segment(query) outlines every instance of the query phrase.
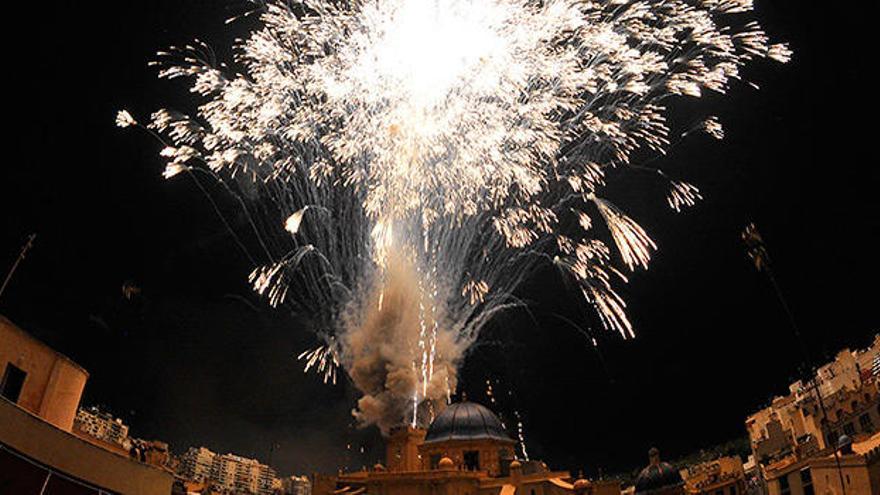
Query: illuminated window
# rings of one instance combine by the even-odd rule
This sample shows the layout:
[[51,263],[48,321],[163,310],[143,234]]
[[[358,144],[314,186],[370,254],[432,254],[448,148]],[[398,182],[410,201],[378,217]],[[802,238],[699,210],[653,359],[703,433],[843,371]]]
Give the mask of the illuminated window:
[[27,373],[19,368],[8,362],[2,380],[0,383],[0,396],[5,398],[14,403],[17,403],[20,396]]

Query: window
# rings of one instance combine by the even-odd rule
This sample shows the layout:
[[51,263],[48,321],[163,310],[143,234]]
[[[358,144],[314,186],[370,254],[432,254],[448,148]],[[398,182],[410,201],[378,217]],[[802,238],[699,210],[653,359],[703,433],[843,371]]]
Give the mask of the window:
[[0,383],[0,396],[5,398],[14,403],[17,403],[27,375],[27,373],[19,368],[8,362],[2,380]]
[[808,468],[800,471],[800,475],[803,494],[806,495],[815,495],[811,473],[810,469]]
[[787,476],[782,476],[778,479],[780,490],[780,495],[790,495],[791,491]]
[[432,454],[430,457],[430,469],[434,470],[439,468],[439,462],[441,458],[440,454]]
[[734,485],[730,487],[729,491],[729,495],[737,495],[737,489],[736,485]]
[[505,448],[499,448],[498,451],[498,472],[502,477],[506,477],[510,475],[510,464],[514,457],[509,449]]
[[868,413],[864,413],[859,417],[859,421],[861,428],[865,432],[873,432],[874,428],[870,415]]
[[849,422],[844,425],[843,430],[845,434],[849,436],[853,436],[855,433],[855,428],[853,424],[854,423]]
[[465,451],[463,456],[464,466],[465,469],[475,471],[480,469],[479,461],[479,451]]
[[836,446],[839,438],[839,435],[837,431],[833,430],[827,434],[827,446]]

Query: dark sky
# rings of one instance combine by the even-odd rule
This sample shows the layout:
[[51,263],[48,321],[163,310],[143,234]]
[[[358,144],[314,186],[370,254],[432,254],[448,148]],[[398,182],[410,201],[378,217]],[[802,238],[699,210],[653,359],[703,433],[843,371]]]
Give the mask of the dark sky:
[[[681,106],[684,122],[694,109],[719,115],[728,131],[725,142],[694,135],[657,163],[700,186],[707,200],[680,216],[663,209],[662,193],[647,179],[631,176],[610,179],[610,196],[643,224],[661,247],[649,272],[636,274],[624,292],[639,335],[636,341],[600,334],[604,363],[565,319],[582,326],[595,325],[595,318],[550,271],[536,275],[519,293],[531,306],[494,320],[464,366],[461,388],[473,399],[484,400],[485,379],[490,376],[514,394],[502,412],[521,411],[530,453],[559,468],[616,471],[643,464],[647,448],[655,444],[670,458],[744,434],[743,419],[794,378],[800,358],[788,324],[766,280],[751,268],[738,238],[743,225],[757,221],[775,258],[778,278],[813,353],[826,357],[842,346],[864,346],[879,328],[877,244],[880,234],[873,114],[873,43],[866,16],[843,6],[819,7],[820,2],[758,0],[758,16],[774,38],[790,41],[796,55],[788,66],[758,62],[745,72],[762,90],[737,84],[726,99],[711,97]],[[199,38],[209,42],[228,61],[230,40],[246,34],[247,23],[225,27],[223,20],[242,11],[242,1],[165,0],[150,2],[54,2],[6,7],[4,98],[7,144],[0,176],[0,266],[5,273],[28,234],[37,232],[37,243],[0,302],[0,312],[82,364],[92,372],[83,403],[101,405],[127,420],[136,436],[167,440],[177,452],[200,445],[270,461],[283,473],[333,470],[340,464],[374,463],[379,457],[375,432],[352,430],[349,412],[356,396],[349,386],[324,387],[314,376],[304,376],[294,357],[314,340],[292,316],[265,308],[244,283],[250,267],[201,193],[189,179],[164,181],[157,145],[141,133],[116,129],[115,111],[125,107],[140,117],[163,105],[188,110],[192,103],[180,84],[157,81],[147,64],[157,49]],[[134,302],[122,298],[121,286],[131,280],[144,291]],[[222,209],[234,220],[234,205],[211,188]],[[367,446],[367,454],[345,453],[347,444]]]

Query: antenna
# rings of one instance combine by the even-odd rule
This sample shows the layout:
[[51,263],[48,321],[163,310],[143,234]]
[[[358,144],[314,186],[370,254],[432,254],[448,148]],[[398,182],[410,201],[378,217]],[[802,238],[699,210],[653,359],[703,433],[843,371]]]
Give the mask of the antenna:
[[14,273],[19,265],[24,259],[27,253],[33,246],[34,241],[36,237],[36,234],[31,234],[22,248],[16,260],[7,275],[0,289],[0,296],[1,298]]

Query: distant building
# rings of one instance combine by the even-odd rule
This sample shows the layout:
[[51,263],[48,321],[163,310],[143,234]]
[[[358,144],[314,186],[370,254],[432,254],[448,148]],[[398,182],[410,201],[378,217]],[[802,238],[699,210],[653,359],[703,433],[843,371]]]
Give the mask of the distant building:
[[[879,334],[870,348],[854,352],[845,349],[838,353],[835,360],[819,368],[811,383],[795,382],[790,385],[788,395],[774,398],[771,405],[747,417],[746,424],[756,461],[763,466],[792,456],[806,458],[834,448],[840,435],[845,434],[852,437],[870,435],[880,427],[880,342]],[[817,391],[821,397],[820,405]]]
[[312,491],[311,482],[307,476],[290,476],[280,480],[281,484],[281,490],[284,495],[311,495]]
[[4,493],[25,494],[47,493],[168,495],[171,491],[173,477],[170,472],[133,460],[123,452],[110,450],[84,436],[74,435],[73,426],[88,373],[76,363],[34,338],[0,315],[0,429],[0,487]]
[[682,470],[681,474],[685,481],[686,493],[696,495],[743,495],[747,493],[747,489],[744,465],[740,457],[722,457],[715,460],[694,465]]
[[864,350],[858,351],[855,354],[856,361],[864,379],[872,377],[880,377],[880,334],[878,334],[869,348]]
[[832,494],[839,495],[843,493],[842,484],[847,495],[867,495],[880,494],[880,432],[862,441],[854,443],[844,435],[839,450],[840,470],[832,452],[804,459],[790,457],[773,463],[765,468],[765,473],[768,495],[819,495]]
[[331,476],[315,475],[312,481],[313,495],[588,495],[620,495],[620,483],[615,481],[575,479],[567,472],[553,471],[541,462],[516,460],[514,456],[515,442],[505,431],[496,415],[481,405],[471,402],[461,402],[449,406],[437,416],[427,430],[405,427],[394,429],[387,440],[385,465],[377,464],[373,469]]
[[179,474],[182,478],[199,483],[207,483],[216,491],[221,493],[238,494],[251,494],[268,495],[273,494],[276,488],[276,476],[273,469],[254,460],[231,454],[217,454],[204,447],[190,449],[180,457]]
[[178,474],[188,480],[199,482],[207,481],[211,479],[211,470],[214,458],[217,454],[203,447],[198,448],[191,448],[180,457],[180,461]]
[[[753,493],[765,492],[770,495],[788,495],[841,494],[845,488],[847,494],[880,493],[880,432],[880,340],[879,334],[869,348],[853,352],[847,349],[840,351],[833,361],[819,368],[814,376],[807,382],[798,381],[790,385],[788,395],[774,398],[771,405],[747,417],[746,425],[751,441],[754,463],[750,468],[749,486]],[[757,490],[758,480],[761,490]]]
[[128,449],[130,442],[128,438],[129,427],[123,423],[121,419],[113,417],[111,414],[104,412],[94,406],[90,408],[79,408],[74,423],[74,430],[80,433],[88,435],[99,440]]

